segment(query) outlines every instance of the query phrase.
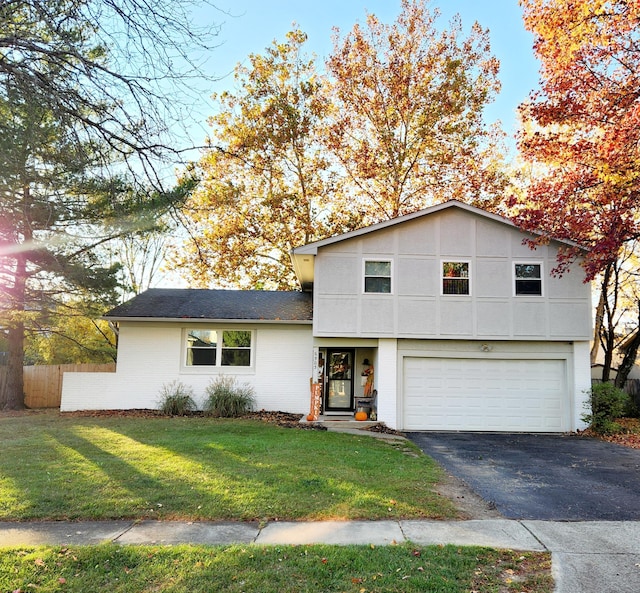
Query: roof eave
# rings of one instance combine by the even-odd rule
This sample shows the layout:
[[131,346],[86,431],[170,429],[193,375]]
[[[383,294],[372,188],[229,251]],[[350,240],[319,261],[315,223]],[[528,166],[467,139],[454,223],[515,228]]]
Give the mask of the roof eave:
[[110,316],[106,315],[100,318],[107,321],[116,322],[131,321],[146,322],[153,321],[157,322],[180,323],[190,323],[245,324],[249,323],[254,324],[263,324],[312,325],[312,319],[297,319],[293,320],[285,319],[253,319],[249,318],[227,319],[216,318],[174,317],[133,316]]

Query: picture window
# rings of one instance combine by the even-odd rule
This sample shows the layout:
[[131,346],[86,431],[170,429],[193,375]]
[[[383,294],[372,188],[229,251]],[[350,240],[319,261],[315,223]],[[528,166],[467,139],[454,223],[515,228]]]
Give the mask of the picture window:
[[250,367],[252,363],[252,332],[247,330],[192,329],[187,331],[186,346],[186,366],[240,367]]

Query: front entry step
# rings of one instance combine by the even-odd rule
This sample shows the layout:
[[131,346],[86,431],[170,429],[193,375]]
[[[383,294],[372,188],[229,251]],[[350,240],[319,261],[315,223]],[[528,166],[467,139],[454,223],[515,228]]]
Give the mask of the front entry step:
[[[379,424],[377,421],[356,421],[352,415],[345,416],[325,415],[321,415],[314,423],[320,423],[328,428],[348,428],[361,429]],[[309,423],[304,415],[299,422]]]

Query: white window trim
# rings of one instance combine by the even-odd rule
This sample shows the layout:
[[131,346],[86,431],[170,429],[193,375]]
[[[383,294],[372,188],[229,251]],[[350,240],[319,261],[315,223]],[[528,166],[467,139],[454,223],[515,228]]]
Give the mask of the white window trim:
[[[513,296],[519,298],[542,298],[545,294],[545,281],[544,262],[541,260],[514,260],[512,267],[512,284]],[[540,265],[540,275],[541,295],[535,295],[517,294],[516,287],[516,265]]]
[[[440,295],[447,298],[456,297],[468,297],[472,296],[472,260],[468,259],[452,258],[444,258],[440,260],[439,275]],[[450,294],[444,292],[444,284],[443,267],[444,263],[464,263],[468,264],[468,280],[469,292],[466,294]]]
[[[394,260],[391,258],[369,256],[362,259],[362,293],[366,295],[394,295]],[[366,262],[388,262],[390,265],[390,292],[366,292],[366,277],[382,277],[386,278],[386,276],[366,276]]]
[[[181,373],[192,374],[223,374],[230,375],[251,374],[255,374],[256,359],[256,330],[245,327],[228,327],[212,324],[202,324],[197,326],[183,327],[181,333],[181,363],[180,365]],[[225,331],[248,331],[251,333],[250,366],[225,366],[221,365],[221,353],[222,349],[219,345],[217,349],[216,365],[187,365],[187,340],[189,331],[195,329],[217,331],[222,341],[222,333]]]

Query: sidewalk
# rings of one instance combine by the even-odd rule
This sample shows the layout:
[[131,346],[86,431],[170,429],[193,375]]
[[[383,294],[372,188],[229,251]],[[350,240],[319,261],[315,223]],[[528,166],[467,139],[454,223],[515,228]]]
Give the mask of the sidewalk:
[[255,523],[179,522],[144,521],[56,522],[22,523],[0,522],[0,546],[49,545],[92,545],[101,543],[169,545],[183,543],[218,545],[240,543],[265,545],[308,544],[318,543],[339,545],[354,544],[390,545],[407,541],[422,545],[452,544],[551,552],[557,593],[637,593],[640,589],[640,522],[575,522],[518,521],[502,519],[461,521],[381,521],[275,522],[262,526]]

